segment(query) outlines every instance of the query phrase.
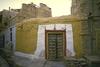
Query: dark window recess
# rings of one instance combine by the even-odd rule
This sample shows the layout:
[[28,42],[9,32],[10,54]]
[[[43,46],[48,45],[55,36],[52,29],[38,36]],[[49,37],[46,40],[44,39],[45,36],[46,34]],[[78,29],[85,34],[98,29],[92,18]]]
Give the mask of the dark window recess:
[[26,17],[23,17],[24,20]]
[[2,23],[2,15],[0,15],[0,23]]
[[12,31],[12,28],[10,28],[10,31]]
[[10,28],[10,41],[12,41],[12,28]]
[[5,47],[5,35],[3,35],[3,47]]
[[5,36],[3,35],[1,36],[0,37],[0,48],[4,48],[5,42]]
[[6,22],[3,24],[6,26],[9,24]]
[[10,41],[12,41],[12,31],[10,34]]
[[20,12],[20,9],[17,9],[18,12]]
[[11,16],[8,17],[11,18]]

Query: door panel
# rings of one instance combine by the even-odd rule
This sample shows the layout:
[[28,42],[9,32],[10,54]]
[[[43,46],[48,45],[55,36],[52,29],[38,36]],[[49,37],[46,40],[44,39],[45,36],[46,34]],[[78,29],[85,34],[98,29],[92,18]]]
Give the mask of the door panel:
[[56,48],[55,50],[56,46],[56,35],[48,34],[48,59],[54,59],[55,61],[56,57]]
[[57,34],[57,48],[56,46],[58,54],[57,55],[57,59],[62,59],[63,57],[63,34]]
[[46,49],[47,47],[47,53],[46,51],[47,55],[47,59],[50,60],[62,60],[64,57],[64,52],[65,48],[64,47],[65,43],[63,42],[65,42],[64,37],[65,39],[64,32],[57,32],[53,31],[55,32],[47,32],[46,36],[47,34],[46,38],[47,36],[46,40],[47,40],[46,46],[47,45]]

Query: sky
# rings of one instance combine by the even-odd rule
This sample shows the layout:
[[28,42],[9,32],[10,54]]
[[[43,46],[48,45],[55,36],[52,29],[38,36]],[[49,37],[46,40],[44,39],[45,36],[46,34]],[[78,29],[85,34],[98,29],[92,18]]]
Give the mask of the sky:
[[43,3],[50,7],[52,10],[52,15],[53,17],[57,16],[68,15],[71,13],[71,0],[0,0],[0,11],[4,10],[2,9],[7,9],[8,11],[9,7],[13,9],[17,9],[22,7],[22,3],[24,3],[28,4],[33,2],[34,4],[39,5],[39,3]]

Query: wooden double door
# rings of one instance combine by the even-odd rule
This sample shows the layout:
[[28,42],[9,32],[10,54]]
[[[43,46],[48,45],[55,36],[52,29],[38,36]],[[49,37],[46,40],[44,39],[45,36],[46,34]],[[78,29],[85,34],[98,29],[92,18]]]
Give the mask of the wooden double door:
[[49,60],[60,60],[64,59],[66,46],[66,40],[65,31],[47,31],[46,34],[46,58]]

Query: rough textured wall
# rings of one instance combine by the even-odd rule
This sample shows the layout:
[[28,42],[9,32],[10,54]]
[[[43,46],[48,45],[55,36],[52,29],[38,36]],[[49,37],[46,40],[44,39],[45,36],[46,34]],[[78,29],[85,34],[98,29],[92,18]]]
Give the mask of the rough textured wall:
[[[94,54],[99,55],[100,57],[100,51],[99,53],[100,49],[100,17],[95,17],[93,21],[93,28],[94,32],[93,30],[94,34],[94,40],[95,46],[93,46],[95,50],[94,50]],[[97,49],[95,49],[95,48],[96,48]]]
[[37,9],[37,15],[38,19],[40,17],[51,17],[52,16],[51,9],[52,8],[50,8],[46,5],[42,3],[40,3],[40,7],[38,8]]
[[20,18],[27,19],[32,18],[36,18],[36,5],[32,3],[33,4],[22,4],[22,9],[20,10],[18,18],[19,17]]
[[4,48],[4,35],[0,34],[0,48]]
[[[17,13],[9,10],[4,10],[2,11],[1,12],[1,16],[0,29],[0,36],[4,38],[2,39],[1,37],[0,40],[1,38],[1,43],[3,44],[0,44],[4,46],[4,47],[9,43],[12,43],[14,47],[15,50],[15,36],[16,36],[15,32],[16,34],[15,30],[16,30],[14,25],[12,23],[12,18],[14,18],[15,17]],[[11,35],[12,37],[12,42],[10,41]],[[10,32],[10,28],[12,28],[12,31],[11,30]],[[11,31],[12,32],[12,36],[11,33]]]
[[15,50],[16,42],[16,29],[15,25],[11,26],[9,28],[5,29],[3,35],[4,33],[5,40],[4,38],[5,43],[5,47],[9,45],[7,44],[12,44],[13,48],[13,50]]
[[88,0],[72,0],[72,9],[71,7],[72,11],[72,13],[71,11],[72,15],[79,16],[87,16],[88,15],[90,11],[88,10],[90,10],[89,7],[89,2],[92,2]]
[[93,12],[93,16],[100,16],[100,0],[92,0],[92,6],[91,6],[93,10],[92,14]]
[[85,20],[81,22],[82,28],[81,36],[83,41],[82,43],[84,52],[83,54],[86,55],[99,55],[100,53],[98,51],[100,50],[98,49],[100,46],[98,45],[99,43],[99,37],[97,37],[100,31],[99,32],[100,28],[100,22],[99,24],[100,20],[99,21],[100,17],[100,0],[72,0],[72,5],[71,9],[73,9],[71,11],[72,15],[77,16],[78,16],[82,19]]
[[50,8],[46,5],[42,3],[41,2],[39,7],[36,5],[32,3],[30,4],[22,4],[22,10],[21,8],[15,19],[16,22],[22,21],[22,20],[31,18],[44,17],[51,17],[52,16],[51,13],[51,8]]
[[84,17],[88,17],[88,16],[90,13],[95,16],[96,15],[100,15],[99,11],[100,13],[100,0],[72,0],[72,5],[71,9],[73,9],[71,11],[72,15]]
[[96,46],[94,46],[98,49],[95,49],[95,53],[99,56],[100,56],[100,51],[99,53],[100,49],[100,29],[96,31]]
[[28,53],[34,53],[35,50],[37,46],[37,37],[38,25],[45,24],[60,24],[58,23],[63,24],[72,24],[73,28],[73,32],[74,44],[76,55],[78,57],[82,56],[82,48],[80,35],[81,29],[81,25],[79,21],[76,20],[78,19],[68,16],[70,17],[65,17],[51,18],[46,18],[38,19],[40,18],[34,19],[26,20],[20,23],[18,23],[16,27],[17,27],[16,34],[16,50],[21,52]]
[[10,25],[11,20],[12,22],[12,18],[14,18],[17,14],[18,13],[8,10],[3,10],[2,12],[1,10],[2,16],[2,22],[0,22],[6,26]]

